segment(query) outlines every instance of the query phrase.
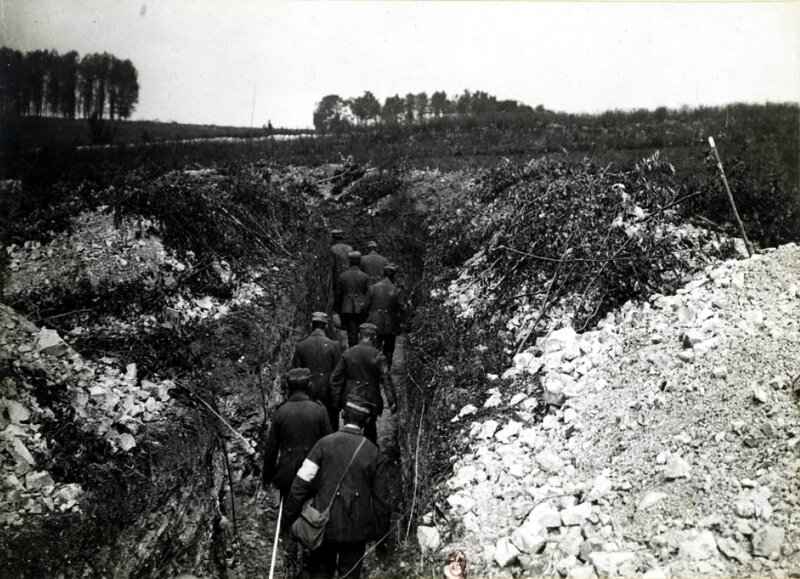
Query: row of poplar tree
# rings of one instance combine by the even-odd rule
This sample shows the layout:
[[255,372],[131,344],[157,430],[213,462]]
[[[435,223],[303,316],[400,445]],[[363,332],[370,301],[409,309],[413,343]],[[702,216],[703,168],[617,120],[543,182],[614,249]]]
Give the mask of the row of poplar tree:
[[0,115],[36,116],[70,118],[93,118],[124,119],[130,117],[138,101],[139,89],[137,70],[130,60],[122,60],[108,53],[85,54],[82,58],[74,50],[61,55],[56,50],[36,50],[25,53],[6,47],[0,47]]
[[501,100],[483,91],[466,91],[451,98],[443,91],[436,91],[429,97],[427,93],[410,93],[403,97],[396,95],[387,97],[382,104],[371,92],[367,91],[361,96],[352,98],[342,98],[337,95],[327,95],[318,103],[314,112],[313,122],[316,129],[321,132],[335,132],[347,129],[355,125],[383,124],[390,125],[407,124],[420,124],[436,118],[477,117],[494,114],[528,114],[534,112],[533,108],[514,100]]

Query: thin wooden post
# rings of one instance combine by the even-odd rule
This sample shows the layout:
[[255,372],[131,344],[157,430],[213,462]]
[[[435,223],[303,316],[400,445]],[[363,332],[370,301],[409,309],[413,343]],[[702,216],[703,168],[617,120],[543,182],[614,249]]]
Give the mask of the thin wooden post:
[[281,528],[281,524],[283,505],[283,497],[281,497],[279,505],[279,510],[276,528],[270,567],[269,579],[274,579],[274,575],[277,551]]
[[752,247],[748,239],[742,222],[737,210],[732,193],[725,174],[721,159],[715,145],[714,139],[710,136],[708,141],[717,163],[721,178],[725,187],[730,205],[744,243],[749,256],[753,255]]

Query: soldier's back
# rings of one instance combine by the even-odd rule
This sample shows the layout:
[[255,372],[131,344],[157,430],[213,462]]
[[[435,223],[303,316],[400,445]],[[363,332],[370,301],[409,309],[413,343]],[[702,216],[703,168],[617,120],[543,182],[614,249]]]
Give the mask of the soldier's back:
[[351,246],[343,243],[339,243],[332,245],[330,249],[332,258],[334,262],[334,267],[337,274],[340,274],[349,267],[349,262],[348,255],[352,250]]
[[321,465],[317,506],[327,506],[339,481],[362,440],[365,441],[343,478],[337,500],[333,502],[329,522],[326,528],[326,536],[332,540],[345,542],[369,540],[375,536],[376,530],[375,526],[377,513],[373,511],[373,495],[377,489],[383,501],[389,501],[388,487],[383,484],[375,485],[380,469],[384,469],[383,459],[374,443],[364,439],[362,434],[346,427],[321,439],[318,444],[319,453],[324,459]]
[[341,313],[360,314],[366,300],[366,295],[369,288],[369,278],[365,273],[356,267],[351,267],[341,274],[339,281],[339,290],[342,296]]
[[398,334],[402,322],[403,310],[401,290],[389,279],[385,279],[369,288],[369,313],[368,322],[376,325],[378,334]]
[[305,395],[293,395],[276,409],[272,419],[277,432],[281,447],[280,457],[274,479],[277,488],[288,488],[291,484],[294,476],[308,453],[319,440],[330,432],[328,414],[322,403],[311,399]]
[[365,255],[362,257],[360,267],[369,276],[370,284],[376,284],[383,276],[384,267],[390,262],[387,258],[376,252]]

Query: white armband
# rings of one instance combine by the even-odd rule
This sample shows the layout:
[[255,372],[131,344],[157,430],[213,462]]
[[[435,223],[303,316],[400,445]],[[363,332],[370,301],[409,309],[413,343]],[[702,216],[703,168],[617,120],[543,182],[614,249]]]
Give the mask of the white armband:
[[317,473],[319,469],[318,465],[307,458],[306,458],[297,473],[297,476],[309,483],[313,480]]

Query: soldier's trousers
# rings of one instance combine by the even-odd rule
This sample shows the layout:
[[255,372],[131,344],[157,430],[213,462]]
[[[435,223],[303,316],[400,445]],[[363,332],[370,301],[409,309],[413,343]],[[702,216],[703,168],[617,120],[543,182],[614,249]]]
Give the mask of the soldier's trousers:
[[346,576],[350,579],[358,579],[361,575],[363,563],[361,559],[365,552],[366,542],[337,542],[324,540],[321,546],[316,551],[311,551],[308,557],[308,569],[310,579],[326,579],[333,578],[338,569],[338,577]]
[[378,445],[377,438],[377,416],[370,416],[364,428],[363,434],[366,438],[372,442],[377,446]]
[[391,372],[394,351],[396,344],[396,334],[376,334],[375,347],[383,353],[387,361],[388,369]]
[[[279,533],[281,552],[283,558],[284,576],[288,578],[299,577],[303,564],[303,550],[299,542],[290,535],[290,526],[286,518],[282,516],[280,529],[275,530]],[[289,488],[280,491],[280,495],[283,503],[285,505],[288,495]]]
[[359,328],[360,324],[363,323],[363,316],[360,314],[347,314],[343,313],[341,316],[342,324],[347,332],[348,342],[348,347],[352,347],[358,344]]

